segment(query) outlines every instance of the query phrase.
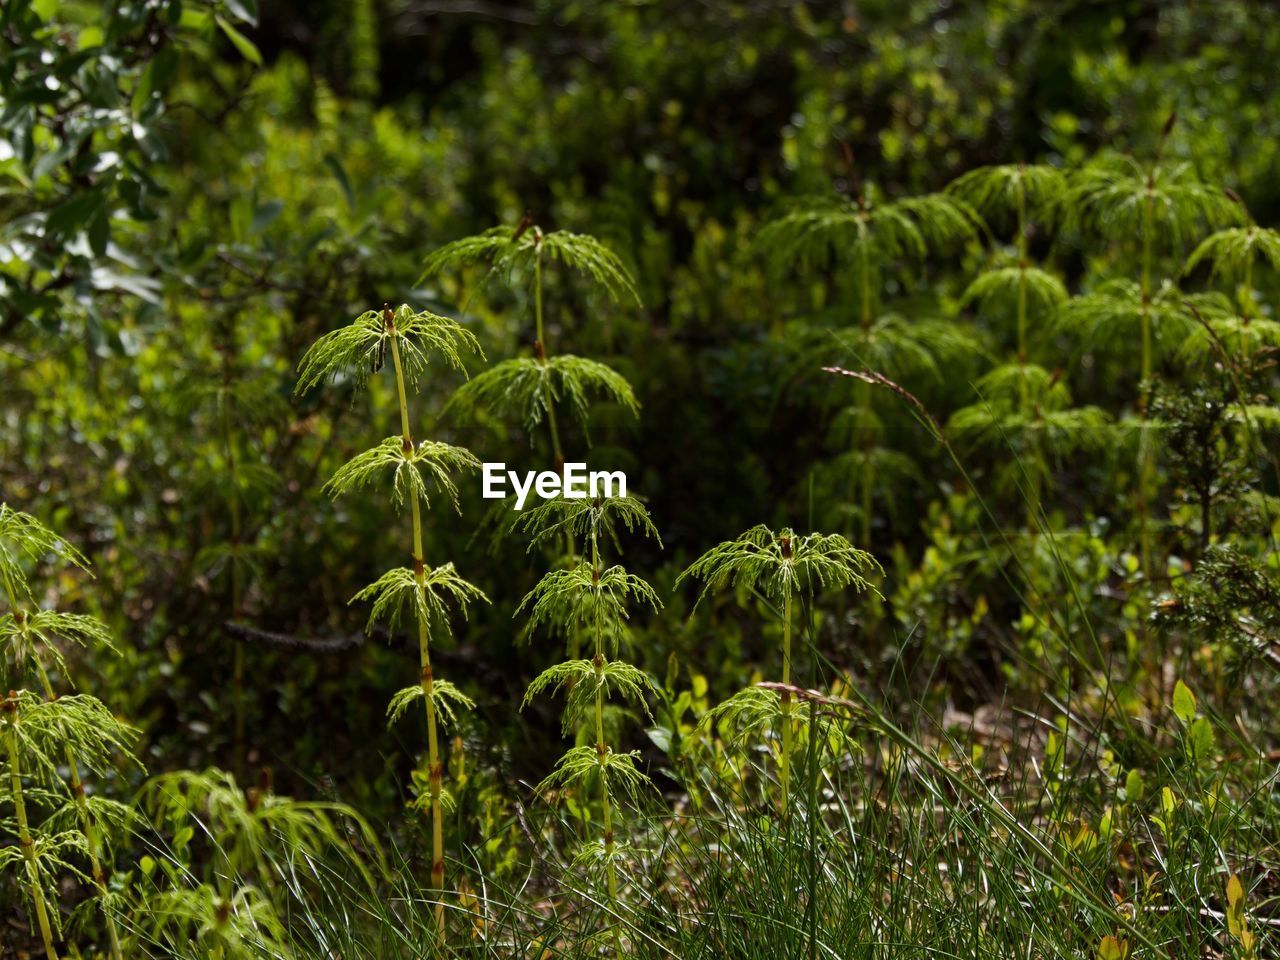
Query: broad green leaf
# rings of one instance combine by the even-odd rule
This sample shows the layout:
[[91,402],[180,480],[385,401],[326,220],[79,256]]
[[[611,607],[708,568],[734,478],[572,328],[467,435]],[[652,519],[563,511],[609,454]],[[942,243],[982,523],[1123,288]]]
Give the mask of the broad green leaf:
[[1182,680],[1178,680],[1175,685],[1172,701],[1172,708],[1174,713],[1184,724],[1188,724],[1194,719],[1196,711],[1196,700],[1191,691]]
[[1193,759],[1200,761],[1212,756],[1214,752],[1215,743],[1212,725],[1208,718],[1202,716],[1192,722],[1187,733],[1187,749]]

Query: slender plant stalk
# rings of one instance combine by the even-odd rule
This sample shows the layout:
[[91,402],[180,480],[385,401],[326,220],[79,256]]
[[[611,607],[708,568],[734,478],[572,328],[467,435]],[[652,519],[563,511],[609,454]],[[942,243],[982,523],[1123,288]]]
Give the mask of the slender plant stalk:
[[[855,402],[859,405],[858,442],[862,450],[860,489],[860,537],[863,544],[870,544],[873,474],[871,452],[873,444],[873,436],[869,425],[871,396],[870,384],[858,384]],[[865,334],[869,335],[874,319],[874,310],[871,286],[871,272],[867,247],[868,242],[865,235],[859,245],[860,294],[861,306],[860,321]],[[866,227],[864,220],[860,228],[865,233]]]
[[[544,327],[541,230],[535,226],[535,253],[534,262],[535,284],[535,349],[538,361],[545,367],[548,363],[548,353]],[[544,380],[542,387],[554,461],[554,467],[558,472],[563,468],[565,457],[560,437],[553,396],[549,381]],[[570,638],[569,653],[571,657],[576,657],[581,646],[576,634]],[[572,560],[574,553],[573,537],[566,531],[565,537],[566,555]]]
[[[548,361],[547,342],[545,336],[543,316],[542,247],[540,241],[536,244],[535,262],[535,347],[539,361],[545,366]],[[549,429],[556,470],[563,466],[564,456],[554,409],[553,398],[549,383],[544,382],[543,386]]]
[[[779,763],[780,799],[780,808],[784,818],[788,816],[789,806],[790,761],[793,736],[792,710],[793,706],[791,691],[784,689],[780,695],[780,709],[782,716],[782,745]],[[789,593],[784,600],[784,630],[782,683],[788,686],[791,682],[791,597]]]
[[22,786],[20,756],[16,728],[18,706],[16,696],[12,692],[5,708],[13,714],[7,740],[10,763],[10,781],[20,848],[26,862],[31,893],[35,909],[37,923],[48,960],[58,960],[58,954],[54,945],[53,934],[39,878],[34,842],[31,835]]
[[875,587],[863,573],[881,572],[871,554],[853,547],[845,536],[814,533],[798,536],[788,527],[776,533],[760,524],[731,541],[726,541],[706,552],[680,575],[676,584],[693,577],[705,582],[699,601],[710,592],[749,585],[769,599],[782,601],[783,635],[783,657],[781,689],[765,693],[757,686],[745,689],[710,711],[702,722],[707,724],[742,723],[747,730],[766,728],[773,737],[780,722],[782,729],[782,742],[778,758],[779,810],[785,824],[789,815],[791,758],[796,719],[790,686],[791,678],[792,597],[800,590],[812,597],[816,590],[851,587],[875,592]]
[[[1141,382],[1148,382],[1152,373],[1152,335],[1150,309],[1151,298],[1152,236],[1154,213],[1154,196],[1152,192],[1152,181],[1149,176],[1147,195],[1143,205],[1142,228],[1141,299],[1140,310],[1141,334]],[[1148,429],[1147,399],[1144,392],[1139,398],[1139,410],[1142,421],[1140,432],[1140,456],[1138,497],[1139,505],[1141,565],[1144,579],[1149,583],[1151,575],[1149,517],[1153,460]]]
[[[428,754],[432,844],[431,883],[439,898],[435,907],[438,941],[442,946],[445,942],[444,906],[442,896],[444,888],[444,863],[442,793],[442,772],[434,695],[434,679],[430,656],[429,626],[424,617],[418,616],[418,635],[420,659],[420,681],[422,686],[428,727]],[[405,380],[396,335],[389,337],[396,379],[403,445],[406,452],[413,451],[413,443],[410,425]],[[413,571],[419,591],[425,593],[425,562],[421,516],[417,492],[410,496],[413,540]],[[389,307],[385,315],[388,324],[394,324]]]
[[[1017,294],[1017,347],[1019,363],[1026,364],[1028,356],[1026,337],[1026,271],[1028,263],[1028,252],[1026,218],[1026,193],[1025,184],[1020,177],[1017,183],[1017,220],[1016,251],[1018,259],[1019,275]],[[1022,398],[1026,399],[1026,384]]]
[[[1030,404],[1030,394],[1026,367],[1029,357],[1027,338],[1027,272],[1029,261],[1026,210],[1026,184],[1021,174],[1016,181],[1016,254],[1018,262],[1018,275],[1016,304],[1017,360],[1021,372],[1020,388],[1022,407],[1025,412]],[[1030,434],[1032,452],[1027,503],[1027,520],[1030,558],[1029,569],[1034,575],[1034,560],[1036,552],[1041,493],[1040,486],[1040,445],[1037,433],[1033,429]]]
[[[603,826],[603,837],[606,861],[607,888],[611,910],[617,913],[617,886],[616,867],[614,862],[615,842],[612,807],[607,778],[603,765],[609,749],[604,736],[604,702],[605,684],[598,682],[604,677],[607,660],[604,650],[602,605],[597,602],[595,613],[595,648],[593,662],[598,684],[595,699],[596,751],[602,765],[601,776],[601,795]],[[593,581],[598,592],[600,580],[600,568],[597,531],[592,532],[592,551]],[[615,922],[611,927],[616,952],[620,956],[622,952],[621,934],[618,926]]]
[[[69,773],[68,778],[79,818],[81,830],[85,837],[90,862],[92,882],[98,887],[100,896],[105,897],[108,891],[106,874],[102,864],[100,838],[89,808],[75,753],[70,746],[66,744],[64,751]],[[104,907],[103,911],[109,939],[111,954],[114,960],[122,960],[123,956],[116,921],[110,910]],[[56,696],[47,672],[42,662],[37,658],[35,662],[46,698],[50,701],[56,700]]]

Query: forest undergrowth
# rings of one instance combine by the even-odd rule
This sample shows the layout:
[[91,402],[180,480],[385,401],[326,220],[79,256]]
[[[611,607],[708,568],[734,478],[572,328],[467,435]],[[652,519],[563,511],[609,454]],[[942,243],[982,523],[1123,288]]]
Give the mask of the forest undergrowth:
[[[256,3],[127,4],[62,50],[49,4],[14,3],[0,13],[7,87],[0,173],[20,186],[0,254],[17,263],[0,296],[0,957],[360,960],[459,958],[1266,958],[1280,951],[1280,379],[1280,233],[1257,219],[1236,174],[1197,153],[1212,124],[1164,110],[1125,146],[1011,151],[993,162],[948,161],[949,181],[913,189],[831,131],[791,119],[785,150],[794,178],[766,176],[751,210],[671,203],[675,173],[649,196],[556,169],[545,141],[503,159],[537,181],[537,191],[465,180],[462,137],[437,114],[378,109],[377,5],[353,5],[344,95],[316,87],[286,51],[270,66],[250,36]],[[571,462],[628,475],[618,495],[481,497],[483,463],[559,471]],[[241,96],[263,109],[256,124],[176,153],[228,172],[204,193],[160,151],[161,136],[204,117],[211,75],[235,128]],[[534,112],[500,97],[477,97],[472,124],[499,137],[494,111]],[[504,97],[535,83],[538,70],[516,54],[503,62]],[[811,112],[833,116],[818,72],[797,57]],[[695,124],[671,98],[656,125],[672,143]],[[639,48],[642,12],[610,12],[611,29]],[[412,176],[448,170],[426,201]],[[552,139],[592,152],[566,120]],[[631,206],[652,202],[662,215],[640,227]]]

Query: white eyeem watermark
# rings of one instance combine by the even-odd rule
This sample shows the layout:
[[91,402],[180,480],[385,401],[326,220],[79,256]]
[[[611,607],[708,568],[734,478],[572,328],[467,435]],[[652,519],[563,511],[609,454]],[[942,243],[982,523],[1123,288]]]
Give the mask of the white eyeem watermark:
[[531,491],[543,499],[551,499],[561,495],[569,499],[583,499],[587,497],[627,497],[627,478],[623,471],[588,471],[585,462],[566,462],[561,473],[550,471],[527,471],[523,474],[505,469],[507,464],[486,462],[482,466],[482,496],[486,499],[504,499],[508,496],[507,485],[508,480],[516,497],[515,510],[522,510]]

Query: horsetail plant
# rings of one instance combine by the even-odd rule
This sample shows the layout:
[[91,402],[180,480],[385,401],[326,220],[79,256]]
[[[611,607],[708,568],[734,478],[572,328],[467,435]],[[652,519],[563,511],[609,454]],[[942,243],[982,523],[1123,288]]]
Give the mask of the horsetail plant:
[[639,409],[631,386],[620,374],[599,361],[570,354],[555,354],[549,345],[544,318],[543,261],[556,261],[581,276],[615,302],[641,303],[633,279],[620,258],[592,236],[564,231],[545,232],[527,216],[517,227],[495,227],[481,234],[449,243],[432,254],[424,265],[423,276],[479,262],[491,264],[490,274],[532,273],[534,312],[533,357],[516,357],[495,364],[457,390],[447,408],[468,417],[481,413],[518,419],[532,435],[545,418],[555,467],[558,471],[565,463],[565,449],[556,410],[565,404],[586,431],[590,397],[604,397],[617,403],[634,416]]
[[[171,885],[148,896],[146,914],[141,924],[153,938],[178,944],[197,943],[218,960],[260,957],[263,944],[271,946],[275,955],[287,955],[284,919],[289,905],[283,897],[296,862],[308,863],[334,854],[353,869],[367,889],[375,890],[375,878],[366,860],[385,873],[381,849],[369,824],[348,805],[327,801],[301,801],[275,794],[270,770],[262,769],[255,783],[243,788],[232,774],[211,768],[204,771],[179,771],[155,777],[144,786],[138,802],[156,828],[172,830],[175,841],[160,865]],[[184,864],[198,835],[212,857],[211,880],[198,880]]]
[[1189,163],[1166,161],[1163,150],[1177,117],[1171,114],[1165,123],[1152,160],[1147,165],[1130,156],[1107,153],[1073,174],[1062,205],[1066,225],[1081,232],[1090,231],[1126,245],[1136,238],[1138,279],[1116,278],[1071,301],[1059,315],[1067,326],[1084,330],[1094,337],[1139,341],[1138,393],[1139,441],[1137,499],[1142,574],[1148,584],[1152,575],[1150,516],[1155,476],[1154,446],[1149,435],[1147,391],[1159,353],[1172,354],[1196,325],[1172,276],[1157,277],[1159,253],[1167,251],[1180,258],[1187,242],[1203,224],[1215,226],[1240,220],[1240,210],[1225,192],[1200,182]]
[[768,601],[780,601],[783,632],[781,690],[755,685],[740,692],[711,711],[704,722],[725,722],[745,735],[763,729],[781,728],[781,742],[778,755],[779,809],[785,820],[789,812],[791,758],[795,724],[804,722],[793,713],[792,693],[786,687],[792,683],[792,606],[796,597],[812,599],[820,590],[852,588],[860,591],[877,591],[865,574],[881,571],[873,555],[855,547],[842,535],[813,533],[800,536],[788,527],[775,532],[759,524],[733,540],[724,542],[706,552],[679,576],[677,585],[692,578],[704,582],[698,603],[712,593],[731,587],[759,593]]
[[[27,857],[28,889],[46,952],[53,957],[49,913],[45,901],[54,902],[52,881],[63,852],[80,851],[89,863],[89,876],[105,923],[112,960],[123,960],[116,918],[120,905],[107,880],[105,833],[128,822],[127,809],[111,800],[86,794],[80,767],[103,771],[107,755],[117,751],[128,757],[134,731],[117,721],[101,703],[91,696],[58,697],[50,677],[50,668],[66,678],[67,666],[60,644],[85,645],[116,653],[107,628],[97,618],[34,607],[24,563],[51,555],[87,573],[87,559],[69,543],[31,516],[0,503],[0,580],[9,609],[0,619],[0,642],[17,683],[36,676],[46,704],[34,713],[23,710],[24,692],[12,691],[5,705],[6,745],[10,770],[9,790],[19,828],[19,848]],[[49,825],[74,824],[79,833],[63,830],[43,839],[32,834],[21,772],[29,763],[36,783],[53,784],[70,798],[48,821]],[[58,754],[66,767],[66,782],[62,780],[52,755]]]
[[[54,942],[61,928],[57,907],[57,879],[66,872],[95,884],[95,878],[86,875],[69,857],[95,858],[83,824],[68,829],[63,825],[76,822],[80,816],[79,802],[62,779],[58,768],[68,753],[94,773],[104,773],[115,754],[127,755],[137,732],[118,721],[100,701],[89,695],[72,695],[49,700],[29,691],[11,690],[0,707],[0,720],[6,753],[9,777],[7,798],[14,808],[18,846],[0,849],[0,869],[25,867],[26,890],[47,957],[53,960],[58,956]],[[33,821],[29,804],[32,795],[42,803],[58,802],[61,810],[38,827]],[[103,904],[105,914],[110,917],[114,904]],[[108,897],[106,891],[99,887],[99,897]]]
[[388,710],[391,722],[401,716],[410,702],[422,698],[427,721],[429,802],[432,842],[431,884],[440,897],[434,910],[440,944],[445,943],[443,807],[445,803],[439,721],[453,717],[456,708],[471,706],[469,700],[450,683],[434,678],[430,646],[432,628],[450,632],[449,607],[454,605],[465,617],[470,603],[487,599],[481,590],[459,576],[451,562],[428,568],[425,558],[422,509],[430,506],[429,487],[434,485],[458,508],[454,473],[478,467],[478,460],[466,449],[435,441],[413,441],[407,390],[423,376],[433,355],[454,369],[463,370],[462,351],[482,353],[473,335],[454,320],[403,305],[394,310],[386,304],[382,311],[366,311],[350,325],[321,337],[305,355],[299,366],[299,392],[345,373],[362,386],[389,353],[394,371],[401,432],[353,458],[336,472],[324,489],[334,497],[390,479],[392,501],[398,509],[409,503],[412,528],[412,568],[394,568],[357,594],[352,600],[372,602],[368,628],[381,621],[393,630],[407,611],[417,623],[420,670],[418,684],[395,695]]
[[[973,349],[973,341],[949,322],[906,316],[882,309],[881,298],[886,276],[901,263],[921,264],[930,256],[952,250],[976,238],[979,220],[965,202],[942,193],[882,201],[872,189],[854,198],[826,198],[803,200],[761,229],[755,243],[776,275],[793,274],[797,266],[806,273],[833,265],[851,272],[850,278],[857,301],[854,325],[841,325],[833,332],[839,347],[857,358],[860,364],[895,377],[920,371],[936,371],[940,362]],[[870,543],[873,490],[877,474],[876,421],[870,388],[858,387],[854,407],[855,422],[853,445],[856,472],[849,476],[856,492],[852,509],[861,541]],[[818,340],[819,358],[829,361],[832,330],[822,330]],[[805,352],[806,366],[816,358]],[[802,340],[813,341],[812,331]]]
[[1069,298],[1061,279],[1030,260],[1030,242],[1034,231],[1051,225],[1060,215],[1059,207],[1067,191],[1067,177],[1053,165],[1019,164],[978,168],[954,181],[947,190],[970,204],[996,232],[1012,231],[1013,254],[999,253],[993,265],[972,282],[961,297],[962,303],[976,305],[980,314],[1012,326],[1014,350],[1010,359],[982,377],[977,385],[980,400],[954,414],[949,425],[954,432],[996,449],[1012,443],[1025,480],[1029,558],[1035,561],[1042,495],[1049,476],[1047,455],[1081,448],[1095,442],[1106,417],[1097,408],[1074,408],[1060,371],[1051,372],[1036,364],[1032,352],[1034,334],[1052,330],[1057,311]]
[[1206,237],[1189,256],[1183,268],[1183,274],[1190,274],[1206,261],[1210,266],[1210,280],[1219,279],[1235,285],[1235,307],[1205,316],[1209,330],[1199,325],[1187,346],[1201,356],[1213,354],[1212,336],[1224,343],[1232,343],[1247,359],[1263,347],[1280,347],[1280,323],[1260,311],[1258,303],[1259,295],[1254,286],[1254,271],[1257,264],[1268,264],[1273,271],[1280,271],[1280,231],[1258,226],[1239,197],[1230,190],[1227,194],[1238,206],[1244,225],[1225,228]]
[[[600,793],[601,833],[599,840],[582,848],[574,862],[603,864],[611,913],[618,915],[617,864],[627,856],[628,848],[615,837],[623,816],[622,798],[634,803],[649,779],[637,766],[638,751],[618,752],[607,741],[605,721],[606,702],[615,697],[639,704],[648,713],[646,696],[658,690],[648,674],[618,657],[620,642],[633,607],[660,609],[661,603],[651,586],[619,565],[603,566],[601,540],[614,535],[616,524],[661,541],[644,506],[633,497],[550,500],[522,518],[522,526],[533,534],[534,542],[561,534],[583,541],[584,560],[569,569],[551,569],[524,599],[518,611],[528,611],[530,629],[545,627],[587,632],[594,640],[591,659],[572,658],[543,671],[526,689],[525,706],[540,693],[566,691],[562,725],[566,737],[582,722],[594,720],[595,744],[574,746],[567,751],[537,789],[540,795],[552,787],[584,786],[597,779]],[[622,954],[621,932],[616,922],[610,925],[616,953]]]

